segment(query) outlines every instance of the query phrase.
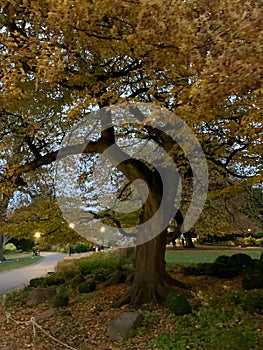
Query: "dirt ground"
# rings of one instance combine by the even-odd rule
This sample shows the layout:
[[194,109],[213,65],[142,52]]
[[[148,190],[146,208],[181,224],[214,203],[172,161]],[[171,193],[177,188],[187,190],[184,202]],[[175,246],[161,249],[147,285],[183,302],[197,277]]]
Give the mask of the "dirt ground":
[[[129,283],[114,286],[99,288],[92,298],[76,302],[76,298],[71,301],[69,307],[46,320],[38,322],[38,326],[33,327],[32,317],[36,316],[40,313],[48,309],[47,305],[43,304],[38,307],[32,308],[25,306],[19,306],[14,310],[10,311],[11,315],[7,314],[2,305],[0,309],[0,350],[24,350],[28,349],[43,350],[55,349],[58,350],[72,349],[83,350],[111,350],[124,349],[128,350],[141,349],[145,349],[149,340],[158,335],[172,332],[175,326],[174,317],[166,308],[150,305],[145,305],[141,310],[145,316],[145,321],[143,331],[139,332],[133,337],[126,341],[118,342],[114,342],[110,340],[107,334],[107,326],[109,321],[125,310],[127,310],[127,306],[120,309],[115,309],[111,307],[111,303],[126,292],[129,287]],[[202,293],[207,295],[218,294],[226,290],[244,292],[240,278],[222,280],[214,277],[200,276],[185,276],[181,274],[170,271],[171,274],[178,279],[183,281],[191,286],[189,293],[193,296]],[[263,315],[255,315],[255,319],[261,323],[263,329]],[[198,298],[192,298],[192,304],[193,308],[198,306]],[[69,346],[58,343],[55,339]]]

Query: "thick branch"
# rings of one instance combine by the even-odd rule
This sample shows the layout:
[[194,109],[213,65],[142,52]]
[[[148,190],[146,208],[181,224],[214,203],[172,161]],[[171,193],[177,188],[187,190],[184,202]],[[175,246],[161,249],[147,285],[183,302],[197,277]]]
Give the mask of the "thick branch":
[[78,154],[98,153],[102,153],[105,149],[105,144],[103,139],[99,139],[98,141],[89,142],[88,145],[82,144],[73,145],[65,147],[59,150],[51,152],[45,155],[41,156],[26,164],[22,165],[15,169],[14,175],[16,181],[22,174],[30,172],[36,170],[42,166],[50,164],[55,161],[63,158],[69,155]]

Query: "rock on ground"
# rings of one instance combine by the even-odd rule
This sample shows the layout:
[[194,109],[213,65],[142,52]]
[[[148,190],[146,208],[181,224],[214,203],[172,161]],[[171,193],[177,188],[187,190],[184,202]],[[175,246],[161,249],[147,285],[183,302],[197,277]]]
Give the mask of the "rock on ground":
[[52,288],[35,288],[37,289],[33,289],[29,294],[28,299],[26,304],[29,306],[35,306],[44,302],[52,299],[56,294],[56,290]]
[[110,338],[110,339],[115,340],[121,340],[128,336],[128,334],[130,331],[135,329],[141,325],[143,320],[143,316],[141,313],[137,312],[124,312],[121,314],[116,318],[109,323],[107,331]]

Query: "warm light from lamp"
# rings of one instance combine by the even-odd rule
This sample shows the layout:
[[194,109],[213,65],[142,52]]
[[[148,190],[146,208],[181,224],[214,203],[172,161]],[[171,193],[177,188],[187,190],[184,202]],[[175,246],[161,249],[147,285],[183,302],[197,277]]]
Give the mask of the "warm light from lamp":
[[75,228],[75,224],[71,222],[70,224],[69,222],[69,228],[74,229]]
[[35,239],[36,238],[40,238],[41,236],[41,232],[40,231],[36,231],[34,234]]

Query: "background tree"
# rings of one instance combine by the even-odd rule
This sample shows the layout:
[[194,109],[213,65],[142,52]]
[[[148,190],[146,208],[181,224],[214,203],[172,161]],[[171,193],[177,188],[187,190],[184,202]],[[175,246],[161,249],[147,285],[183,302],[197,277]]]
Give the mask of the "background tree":
[[[55,160],[62,139],[72,122],[79,120],[93,109],[125,101],[139,101],[152,103],[165,107],[174,112],[194,130],[202,145],[209,163],[218,169],[222,176],[245,178],[251,175],[253,184],[262,181],[262,79],[263,71],[261,59],[263,47],[262,7],[259,1],[251,0],[246,2],[225,0],[220,2],[195,0],[183,2],[159,1],[155,0],[118,2],[110,0],[88,2],[84,0],[70,1],[4,1],[1,10],[2,35],[0,72],[1,76],[1,118],[0,127],[3,144],[2,152],[1,191],[11,199],[16,189],[27,185],[31,174]],[[162,232],[159,236],[147,243],[139,246],[136,251],[136,272],[133,286],[125,301],[130,300],[134,304],[158,300],[165,295],[172,281],[165,271],[164,257],[166,232]],[[141,222],[146,221],[158,209],[162,195],[162,184],[156,172],[138,159],[118,166],[118,170],[131,182],[139,178],[145,180],[149,188],[149,196],[143,208]],[[144,120],[140,120],[148,137],[171,155],[180,170],[186,173],[189,167],[186,157],[176,144],[156,129],[147,127]],[[104,132],[85,149],[85,153],[93,155],[101,153],[119,138],[113,125],[109,124],[109,128]],[[67,152],[80,152],[78,147],[71,147]]]
[[34,234],[38,231],[41,235],[38,243],[41,249],[52,246],[56,246],[64,247],[68,244],[73,245],[78,242],[84,242],[84,238],[77,234],[62,217],[59,207],[51,200],[43,200],[38,202],[15,210],[13,214],[8,217],[4,230],[12,237],[19,239],[24,238],[34,240]]

